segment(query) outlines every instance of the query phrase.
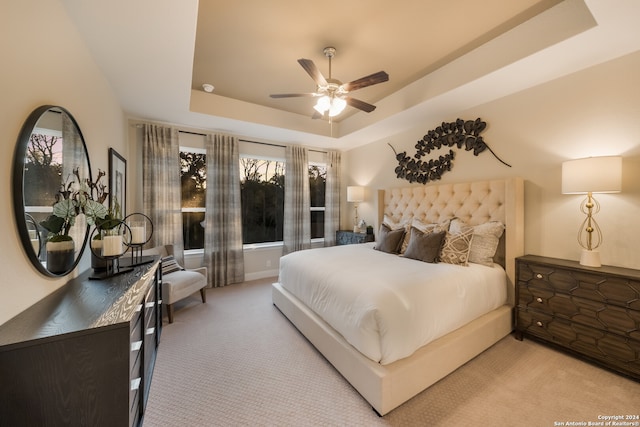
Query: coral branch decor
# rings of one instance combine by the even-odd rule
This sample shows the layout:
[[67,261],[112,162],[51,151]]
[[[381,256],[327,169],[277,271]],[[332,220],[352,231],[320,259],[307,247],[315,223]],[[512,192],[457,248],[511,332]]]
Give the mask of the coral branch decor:
[[[444,122],[436,128],[428,131],[421,140],[417,141],[415,147],[417,151],[412,158],[405,152],[397,153],[393,146],[389,144],[395,154],[399,165],[395,168],[396,178],[408,180],[411,184],[415,182],[425,184],[430,181],[439,180],[444,173],[451,170],[456,153],[455,148],[470,151],[476,156],[488,149],[493,154],[495,158],[505,165],[512,167],[497,156],[485,142],[480,134],[486,127],[486,123],[479,118],[475,120],[466,120],[458,119],[454,122]],[[449,153],[427,160],[422,159],[433,151],[449,147]]]

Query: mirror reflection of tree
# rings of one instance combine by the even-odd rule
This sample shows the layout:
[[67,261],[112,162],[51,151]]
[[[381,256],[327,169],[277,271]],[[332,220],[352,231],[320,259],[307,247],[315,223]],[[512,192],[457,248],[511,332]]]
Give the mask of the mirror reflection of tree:
[[36,133],[32,133],[27,148],[24,175],[24,200],[25,206],[53,206],[56,200],[56,195],[60,189],[62,182],[62,165],[56,153],[60,153],[61,149],[62,141],[61,137]]

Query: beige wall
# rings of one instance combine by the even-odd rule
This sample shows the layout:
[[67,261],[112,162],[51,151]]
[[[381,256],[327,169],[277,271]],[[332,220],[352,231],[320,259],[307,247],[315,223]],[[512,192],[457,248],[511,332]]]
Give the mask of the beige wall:
[[[112,147],[125,154],[124,116],[112,90],[92,59],[61,4],[56,1],[14,0],[0,0],[2,11],[0,15],[2,66],[0,70],[0,91],[2,98],[0,105],[0,126],[3,136],[0,159],[0,210],[2,217],[0,233],[3,237],[0,247],[0,324],[4,322],[64,284],[69,278],[51,279],[43,277],[28,261],[17,234],[12,205],[11,174],[14,148],[23,122],[36,107],[46,104],[60,105],[69,110],[77,121],[86,141],[94,175],[98,169],[107,170],[108,147]],[[85,255],[78,270],[88,269],[88,254]]]
[[[603,263],[640,269],[640,226],[637,221],[640,210],[640,86],[637,79],[640,74],[640,52],[627,56],[460,113],[457,117],[468,119],[482,118],[488,125],[482,136],[494,152],[513,167],[502,166],[488,151],[476,157],[469,152],[458,151],[452,170],[443,176],[442,182],[460,182],[479,179],[519,176],[525,178],[526,204],[525,249],[527,253],[570,259],[579,259],[580,249],[576,240],[577,231],[584,216],[578,211],[583,195],[561,195],[561,163],[569,159],[605,155],[623,155],[623,185],[621,194],[596,195],[602,206],[597,218],[604,235],[604,241],[600,249]],[[359,216],[372,223],[376,220],[375,189],[410,185],[406,181],[397,179],[394,174],[395,158],[388,142],[399,152],[415,153],[415,142],[440,123],[422,123],[411,130],[387,139],[377,141],[347,152],[344,185],[363,185],[368,187],[367,201],[359,206]],[[342,228],[350,228],[353,206],[349,203],[342,211]],[[456,117],[443,117],[441,121],[453,121]]]

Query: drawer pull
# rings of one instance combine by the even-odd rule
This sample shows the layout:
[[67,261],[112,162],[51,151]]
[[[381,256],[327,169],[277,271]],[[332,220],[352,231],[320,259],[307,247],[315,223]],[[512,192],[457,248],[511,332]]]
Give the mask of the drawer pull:
[[153,326],[152,328],[150,328],[146,329],[145,334],[148,335],[152,335],[154,333],[155,329]]
[[140,386],[141,380],[141,379],[139,376],[138,378],[131,380],[131,385],[130,390],[133,391],[138,390]]
[[140,350],[140,349],[142,345],[142,341],[140,340],[141,341],[136,341],[131,343],[131,352],[137,351]]
[[160,300],[162,299],[158,300],[158,305],[161,305],[162,304],[162,300]]
[[542,279],[543,277],[543,275],[539,273],[537,273],[536,276],[537,279]]
[[149,302],[145,304],[145,308],[153,308],[155,306],[155,302]]
[[542,303],[543,302],[542,298],[538,297],[537,296],[536,300],[538,303]]
[[543,325],[544,324],[540,321],[537,321],[536,324],[537,326],[542,327]]

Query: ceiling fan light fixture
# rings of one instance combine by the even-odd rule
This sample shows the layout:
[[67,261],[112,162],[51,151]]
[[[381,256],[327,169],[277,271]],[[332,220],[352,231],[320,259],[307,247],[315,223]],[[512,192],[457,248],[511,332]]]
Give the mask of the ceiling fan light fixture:
[[[314,81],[316,84],[316,92],[312,93],[294,93],[272,94],[269,97],[276,98],[303,97],[318,97],[316,104],[313,108],[323,117],[326,113],[330,117],[334,117],[340,114],[348,105],[365,112],[369,113],[375,110],[376,106],[347,95],[352,92],[366,87],[388,81],[389,77],[387,73],[382,71],[368,75],[344,84],[339,80],[332,78],[332,59],[335,55],[336,51],[335,47],[327,47],[323,50],[325,55],[329,60],[329,77],[325,78],[311,59],[299,58],[298,62]],[[311,118],[317,118],[316,113]]]
[[329,110],[329,117],[333,117],[341,113],[345,108],[347,104],[345,100],[341,98],[333,98]]
[[325,95],[319,98],[314,108],[318,113],[323,114],[328,110],[331,108],[331,101],[329,97]]
[[337,97],[332,97],[325,95],[319,98],[314,108],[317,112],[323,115],[328,112],[329,117],[334,117],[341,113],[345,108],[347,104],[343,98]]

